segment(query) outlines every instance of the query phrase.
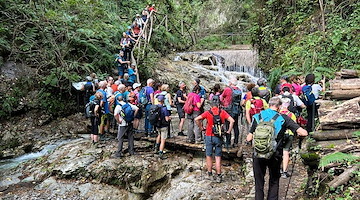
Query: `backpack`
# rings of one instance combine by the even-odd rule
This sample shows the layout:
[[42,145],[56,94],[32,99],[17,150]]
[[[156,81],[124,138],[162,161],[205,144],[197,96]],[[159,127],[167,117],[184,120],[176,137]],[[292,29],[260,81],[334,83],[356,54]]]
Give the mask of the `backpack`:
[[154,126],[159,127],[165,123],[164,121],[166,121],[164,116],[161,116],[161,108],[165,106],[159,105],[152,105],[150,106],[149,115],[149,120],[150,124]]
[[218,115],[214,115],[212,111],[211,110],[210,108],[209,112],[213,117],[213,123],[212,132],[215,136],[222,137],[225,132],[223,124],[220,117],[221,111],[219,108],[219,113]]
[[134,119],[134,111],[132,109],[131,105],[128,103],[124,103],[126,104],[122,105],[122,116],[124,120],[128,123],[131,123]]
[[211,101],[217,105],[220,105],[220,95],[215,95],[215,93],[212,97]]
[[149,103],[149,101],[147,97],[147,91],[146,87],[144,87],[140,90],[139,95],[139,103],[143,105],[145,105]]
[[87,101],[93,93],[93,86],[91,82],[88,82],[84,85],[85,97],[84,97]]
[[312,105],[315,101],[316,99],[312,91],[312,86],[310,85],[305,85],[305,87],[304,85],[302,89],[303,95],[303,101],[306,106],[308,106]]
[[280,92],[284,91],[283,90],[283,88],[288,87],[290,91],[289,91],[291,94],[295,92],[294,91],[293,86],[289,83],[284,83],[286,84],[282,84],[280,87]]
[[261,114],[259,114],[259,122],[253,134],[253,138],[254,156],[258,158],[270,159],[276,150],[280,142],[276,142],[275,127],[274,123],[276,119],[281,115],[277,114],[268,122],[263,121]]
[[119,60],[118,62],[119,56],[119,54],[114,54],[114,58],[115,58],[113,63],[115,68],[119,67],[120,65]]
[[281,97],[284,98],[288,98],[290,99],[290,103],[288,109],[289,111],[293,113],[297,113],[298,112],[296,107],[297,107],[296,105],[293,97],[292,94],[288,95],[286,95],[282,94]]
[[252,116],[256,114],[262,112],[260,111],[264,110],[264,106],[263,101],[262,99],[251,99],[250,101],[251,105],[250,112],[251,119],[252,117]]
[[188,114],[192,114],[194,109],[193,101],[194,97],[194,95],[189,95],[189,96],[185,103],[183,107],[184,112]]
[[233,89],[235,88],[230,87],[232,91],[232,95],[231,110],[229,114],[232,116],[238,115],[242,113],[242,109],[240,104],[242,99],[242,90],[238,89]]
[[85,106],[85,117],[88,118],[93,117],[95,116],[94,109],[96,104],[95,101],[92,100],[88,102]]

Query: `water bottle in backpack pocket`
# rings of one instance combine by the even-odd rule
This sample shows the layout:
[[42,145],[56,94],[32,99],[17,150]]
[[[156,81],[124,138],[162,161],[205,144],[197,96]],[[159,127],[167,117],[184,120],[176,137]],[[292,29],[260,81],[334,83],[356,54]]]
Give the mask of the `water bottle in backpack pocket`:
[[122,117],[127,123],[131,123],[134,119],[135,115],[134,117],[134,112],[130,104],[129,103],[125,103],[127,104],[122,105]]

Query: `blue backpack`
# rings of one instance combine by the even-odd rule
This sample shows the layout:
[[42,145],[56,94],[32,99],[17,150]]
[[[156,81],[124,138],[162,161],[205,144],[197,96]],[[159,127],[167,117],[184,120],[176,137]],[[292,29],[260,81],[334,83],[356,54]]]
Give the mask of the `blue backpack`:
[[139,103],[143,105],[144,105],[148,104],[147,91],[146,87],[144,87],[140,90],[139,95]]
[[125,121],[129,123],[133,121],[134,119],[134,112],[131,107],[129,103],[127,103],[123,105],[122,108],[123,115],[122,116]]
[[306,85],[302,87],[303,97],[304,95],[303,101],[306,106],[310,106],[314,103],[316,99],[312,91],[312,86],[310,85]]

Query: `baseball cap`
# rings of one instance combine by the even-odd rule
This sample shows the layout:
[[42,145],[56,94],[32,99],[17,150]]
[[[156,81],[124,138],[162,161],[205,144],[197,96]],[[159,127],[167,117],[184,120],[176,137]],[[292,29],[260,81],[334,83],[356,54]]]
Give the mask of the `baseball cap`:
[[133,89],[137,89],[136,88],[141,86],[141,84],[139,83],[134,83],[133,85]]

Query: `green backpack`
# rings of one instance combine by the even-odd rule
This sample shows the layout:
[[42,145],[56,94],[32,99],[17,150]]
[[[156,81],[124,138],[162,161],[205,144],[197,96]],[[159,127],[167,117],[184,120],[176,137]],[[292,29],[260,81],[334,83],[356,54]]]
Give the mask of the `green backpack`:
[[279,116],[279,114],[276,114],[269,122],[265,122],[262,118],[260,113],[259,118],[259,122],[257,126],[253,135],[253,140],[254,154],[256,158],[261,158],[270,159],[276,150],[278,146],[278,143],[276,142],[275,127],[274,123]]

